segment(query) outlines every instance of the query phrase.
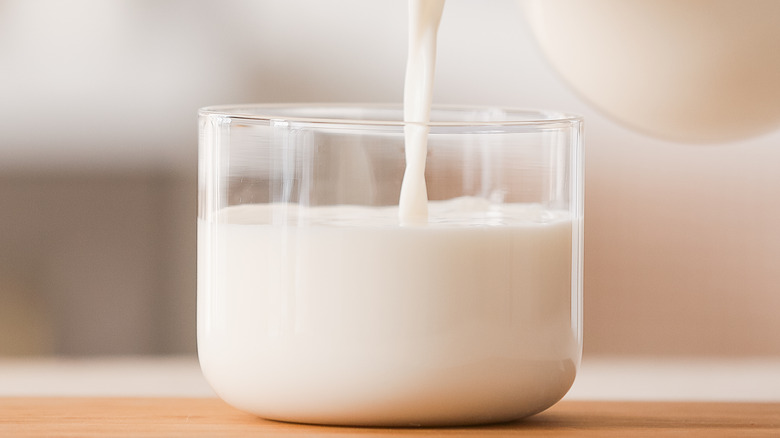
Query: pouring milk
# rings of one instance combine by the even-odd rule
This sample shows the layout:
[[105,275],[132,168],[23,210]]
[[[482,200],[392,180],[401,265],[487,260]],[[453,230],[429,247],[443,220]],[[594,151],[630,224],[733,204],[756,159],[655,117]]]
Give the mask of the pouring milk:
[[497,203],[474,196],[428,202],[424,175],[437,33],[444,0],[410,0],[409,56],[404,97],[406,155],[407,165],[398,206],[310,206],[281,203],[232,205],[198,220],[198,344],[202,371],[220,397],[234,406],[266,418],[311,423],[365,425],[427,425],[470,424],[512,420],[541,411],[563,397],[573,381],[580,355],[578,335],[573,322],[573,227],[581,228],[568,211],[548,210],[538,205]]
[[409,0],[409,23],[408,50],[404,94],[404,121],[414,123],[405,125],[405,144],[406,165],[399,202],[399,218],[402,224],[423,224],[427,222],[427,193],[424,175],[427,150],[428,123],[430,118],[436,56],[437,33],[445,0]]

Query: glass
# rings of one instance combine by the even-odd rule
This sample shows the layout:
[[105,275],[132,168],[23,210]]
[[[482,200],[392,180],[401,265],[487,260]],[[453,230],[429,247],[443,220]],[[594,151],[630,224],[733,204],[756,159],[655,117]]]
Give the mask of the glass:
[[558,401],[570,388],[580,363],[582,339],[582,254],[583,224],[582,119],[558,112],[462,107],[434,107],[429,130],[425,176],[429,201],[428,224],[401,225],[398,218],[399,195],[405,167],[403,114],[400,106],[347,106],[254,105],[204,108],[200,112],[198,247],[198,346],[202,372],[220,397],[235,407],[269,419],[307,423],[387,426],[475,424],[513,420],[540,412]]

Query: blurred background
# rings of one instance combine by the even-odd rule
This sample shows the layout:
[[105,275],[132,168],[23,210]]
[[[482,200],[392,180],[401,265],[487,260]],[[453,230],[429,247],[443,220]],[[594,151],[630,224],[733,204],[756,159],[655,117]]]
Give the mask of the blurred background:
[[[401,102],[406,51],[406,1],[391,0],[68,0],[0,0],[0,356],[55,355],[86,356],[186,354],[195,353],[195,245],[197,135],[196,110],[205,105],[256,102]],[[626,129],[589,106],[563,82],[536,46],[517,0],[448,0],[440,28],[434,102],[559,109],[586,116],[585,356],[719,357],[780,356],[780,129],[754,138],[715,145],[693,145],[657,140]]]

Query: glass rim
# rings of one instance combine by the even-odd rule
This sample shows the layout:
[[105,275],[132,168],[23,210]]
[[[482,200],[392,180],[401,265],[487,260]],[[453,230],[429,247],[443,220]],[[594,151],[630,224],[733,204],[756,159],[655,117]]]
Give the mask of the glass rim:
[[400,119],[391,119],[375,117],[362,118],[354,117],[333,117],[298,115],[290,112],[303,110],[318,111],[328,110],[337,111],[357,110],[376,111],[394,111],[403,114],[403,104],[373,103],[255,103],[251,104],[233,104],[206,106],[198,110],[198,116],[215,116],[235,119],[282,122],[286,121],[303,123],[351,125],[385,126],[423,125],[435,127],[490,126],[517,126],[574,125],[582,123],[583,117],[579,115],[562,111],[498,106],[468,105],[432,105],[431,110],[433,114],[443,112],[477,112],[501,114],[502,118],[484,119],[433,120],[427,123],[405,122]]

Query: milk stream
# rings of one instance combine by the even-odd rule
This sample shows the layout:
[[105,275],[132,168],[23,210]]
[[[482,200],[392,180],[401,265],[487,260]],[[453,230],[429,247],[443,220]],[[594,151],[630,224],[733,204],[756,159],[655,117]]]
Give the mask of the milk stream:
[[408,50],[404,94],[405,143],[406,165],[399,202],[399,220],[402,225],[419,225],[427,223],[428,215],[426,182],[424,176],[427,151],[427,138],[429,131],[427,124],[430,120],[433,87],[435,68],[437,34],[445,0],[409,0],[409,13]]

